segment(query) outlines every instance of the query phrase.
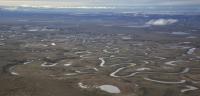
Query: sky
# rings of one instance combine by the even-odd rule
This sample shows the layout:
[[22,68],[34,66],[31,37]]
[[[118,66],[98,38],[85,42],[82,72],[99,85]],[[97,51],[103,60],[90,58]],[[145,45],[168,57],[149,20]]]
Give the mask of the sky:
[[25,7],[41,7],[52,8],[50,7],[56,8],[73,7],[91,7],[102,8],[106,7],[110,8],[115,7],[122,7],[139,6],[188,6],[199,5],[200,7],[200,0],[0,0],[0,6],[12,6],[16,7],[20,6]]

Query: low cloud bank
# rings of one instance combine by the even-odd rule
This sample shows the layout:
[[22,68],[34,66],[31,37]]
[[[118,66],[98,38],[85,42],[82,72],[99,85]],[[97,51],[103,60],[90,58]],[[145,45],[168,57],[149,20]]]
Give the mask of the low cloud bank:
[[0,7],[0,10],[3,10],[14,11],[18,10],[18,7]]
[[175,23],[179,21],[176,19],[158,19],[156,20],[151,20],[146,23],[148,25],[161,26],[174,24]]

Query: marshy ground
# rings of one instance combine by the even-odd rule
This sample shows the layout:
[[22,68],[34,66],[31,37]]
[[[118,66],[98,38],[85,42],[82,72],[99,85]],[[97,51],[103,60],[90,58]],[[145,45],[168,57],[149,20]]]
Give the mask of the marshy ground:
[[[0,69],[1,73],[0,82],[0,96],[198,96],[200,92],[200,40],[199,28],[190,24],[193,20],[189,20],[180,24],[165,26],[145,26],[133,25],[126,22],[124,23],[120,20],[116,21],[111,19],[99,22],[82,17],[67,16],[66,22],[62,22],[54,20],[37,19],[33,21],[28,22],[25,20],[12,21],[6,20],[0,23]],[[145,18],[144,22],[152,19],[150,18],[139,16],[129,22],[139,22],[133,20],[142,20]],[[69,18],[81,18],[82,21],[74,20],[70,21]],[[187,19],[184,15],[182,18]],[[168,18],[173,18],[169,16]]]

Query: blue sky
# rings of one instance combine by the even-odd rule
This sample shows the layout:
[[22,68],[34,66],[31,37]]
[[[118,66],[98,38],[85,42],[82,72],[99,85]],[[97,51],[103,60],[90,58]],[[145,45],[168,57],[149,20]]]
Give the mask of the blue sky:
[[200,0],[0,0],[0,6],[26,6],[43,7],[81,7],[85,6],[96,7],[120,7],[137,6],[184,6],[199,5],[200,7]]
[[[46,9],[52,9],[47,11],[58,12],[62,11],[81,12],[95,12],[99,11],[104,12],[130,12],[153,13],[171,13],[169,14],[175,13],[173,14],[184,13],[200,13],[200,0],[0,0],[0,11],[1,9],[13,11],[17,10],[32,11],[37,11],[38,8],[42,10],[46,11]],[[84,9],[85,10],[80,10],[80,9]],[[95,9],[96,10],[91,10],[91,9]],[[69,9],[71,10],[66,10]]]

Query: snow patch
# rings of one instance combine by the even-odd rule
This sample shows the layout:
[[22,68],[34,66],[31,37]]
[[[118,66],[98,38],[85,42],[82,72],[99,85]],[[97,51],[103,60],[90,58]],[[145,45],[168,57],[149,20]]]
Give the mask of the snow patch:
[[151,70],[150,68],[140,68],[136,69],[136,71],[140,71]]
[[193,86],[187,85],[186,84],[186,88],[181,90],[182,93],[189,91],[196,90],[199,88]]
[[78,83],[79,87],[84,89],[89,88],[88,86],[83,84],[83,83],[80,82]]
[[118,87],[111,85],[103,85],[99,86],[100,90],[110,93],[121,93],[120,89]]
[[43,67],[52,67],[57,65],[59,63],[54,63],[50,65],[48,64],[46,63],[48,62],[45,62],[40,65]]
[[179,84],[187,82],[185,81],[187,80],[183,80],[175,82],[162,81],[150,79],[151,78],[144,78],[145,80],[154,82],[158,83],[167,84]]
[[53,46],[57,45],[55,43],[51,43],[52,47]]
[[105,63],[105,60],[103,58],[99,58],[100,61],[101,59],[100,67],[103,67]]
[[64,64],[65,67],[71,66],[73,64]]

